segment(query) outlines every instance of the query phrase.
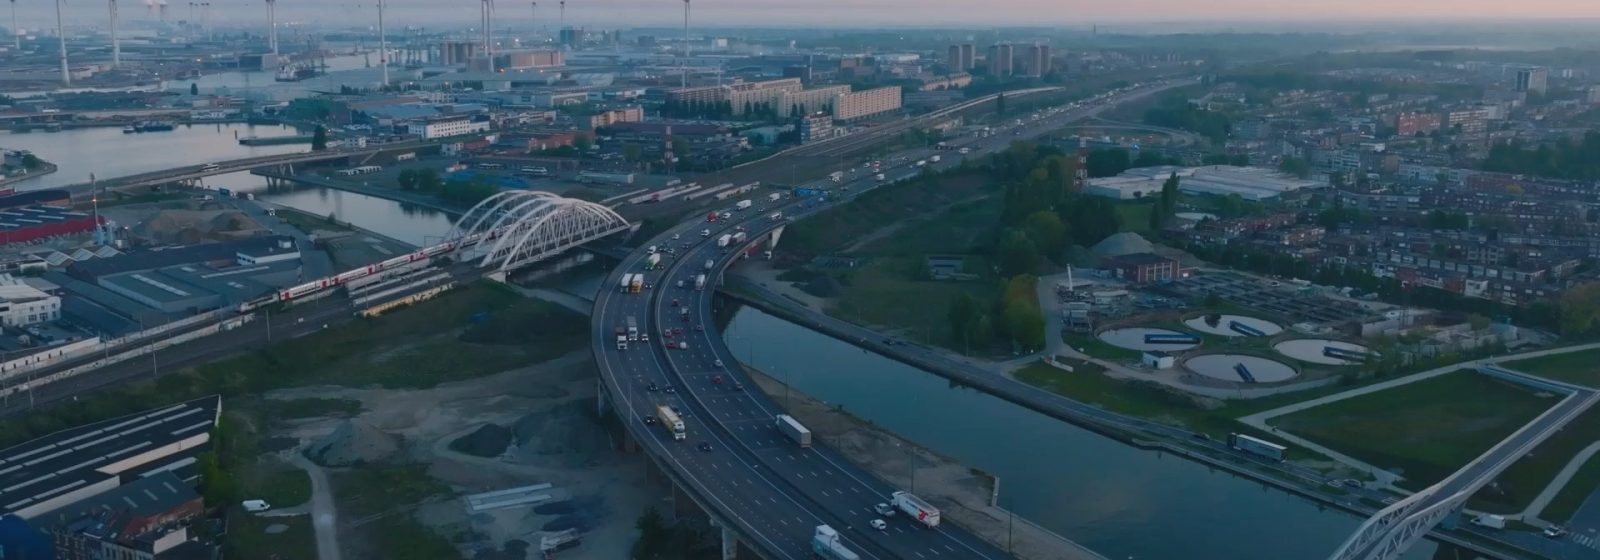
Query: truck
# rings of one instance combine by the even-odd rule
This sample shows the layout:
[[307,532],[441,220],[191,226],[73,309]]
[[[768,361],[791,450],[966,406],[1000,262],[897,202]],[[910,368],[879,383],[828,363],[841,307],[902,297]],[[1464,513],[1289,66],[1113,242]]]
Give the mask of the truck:
[[695,283],[695,290],[704,290],[706,282],[706,275],[701,274],[696,276]]
[[632,316],[628,316],[626,319],[626,328],[629,341],[639,341],[639,334],[636,317]]
[[898,509],[914,519],[930,528],[939,526],[940,521],[940,511],[920,498],[908,492],[898,490],[891,495],[893,505]]
[[722,234],[717,240],[717,246],[720,248],[724,248],[728,247],[733,237],[729,234]]
[[652,253],[645,259],[644,268],[647,270],[652,270],[659,266],[661,259],[661,253]]
[[615,336],[617,348],[619,350],[626,350],[628,345],[628,340],[625,328],[620,326],[615,329]]
[[874,175],[874,179],[881,182],[886,180],[886,176],[882,173],[879,173]]
[[781,221],[783,218],[783,212],[775,212],[768,217],[772,221]]
[[810,448],[812,439],[810,430],[806,428],[797,421],[791,416],[784,414],[780,414],[776,416],[776,422],[777,428],[793,441],[803,448]]
[[1228,440],[1229,447],[1236,450],[1274,461],[1280,462],[1286,459],[1286,447],[1244,434],[1230,433]]
[[812,550],[815,556],[827,560],[859,560],[859,556],[843,545],[839,533],[828,525],[820,525],[816,527],[812,543]]
[[931,155],[928,159],[928,161],[936,163],[940,161],[941,161],[942,156],[937,154],[935,155]]
[[686,440],[685,425],[679,416],[667,405],[659,405],[657,408],[657,416],[660,424],[672,434],[674,440]]
[[708,271],[712,270],[714,268],[715,264],[714,260],[710,259],[707,259],[704,264],[704,269]]
[[629,274],[624,274],[620,279],[619,291],[625,293],[631,292],[631,285],[632,273]]
[[743,231],[733,233],[732,238],[732,242],[736,244],[744,243],[747,239],[747,233]]
[[636,273],[632,275],[630,290],[633,293],[638,293],[642,292],[643,287],[644,275],[642,274]]
[[1493,529],[1502,530],[1506,528],[1506,521],[1505,517],[1499,515],[1485,514],[1473,519],[1473,523],[1480,526]]
[[782,193],[770,193],[768,197],[769,202],[776,202],[782,199]]
[[830,173],[829,177],[832,182],[837,183],[842,182],[844,175],[844,173],[840,171]]
[[749,208],[753,205],[752,201],[748,199],[744,199],[737,202],[735,206],[736,210],[744,210]]

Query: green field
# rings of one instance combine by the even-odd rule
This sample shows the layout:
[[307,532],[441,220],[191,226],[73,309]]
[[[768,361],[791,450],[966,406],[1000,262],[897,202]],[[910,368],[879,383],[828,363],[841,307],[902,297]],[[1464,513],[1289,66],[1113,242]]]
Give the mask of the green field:
[[1600,484],[1600,454],[1590,457],[1542,512],[1541,519],[1556,523],[1566,523],[1577,510],[1592,494]]
[[989,196],[979,199],[958,203],[930,217],[911,219],[900,225],[894,233],[867,243],[850,253],[869,255],[921,256],[931,254],[971,254],[987,244],[987,237],[992,234],[1000,220],[1004,202],[1001,196]]
[[[276,560],[316,558],[315,539],[309,516],[269,517],[259,517],[241,512],[236,509],[228,516],[228,533],[222,543],[226,558],[244,560]],[[267,528],[273,525],[283,525],[287,530],[273,534],[267,534]]]
[[[1502,513],[1521,512],[1577,453],[1600,438],[1600,409],[1590,409],[1544,441],[1528,455],[1520,459],[1494,480],[1495,484],[1476,493],[1468,507]],[[1586,467],[1591,473],[1581,471],[1571,479],[1562,494],[1573,493],[1567,499],[1573,509],[1600,484],[1600,464],[1591,459]],[[1546,520],[1561,522],[1572,512],[1569,510],[1559,515],[1547,514]],[[1557,504],[1564,501],[1559,497],[1546,509],[1559,511]]]
[[1135,360],[1141,358],[1142,352],[1120,347],[1108,343],[1091,334],[1077,334],[1067,333],[1062,335],[1063,341],[1070,346],[1091,357],[1107,360]]
[[[887,225],[912,217],[933,213],[953,204],[987,194],[999,194],[999,190],[987,176],[975,171],[957,171],[945,176],[926,180],[910,181],[873,190],[788,227],[778,250],[804,259],[836,251]],[[930,232],[918,230],[924,236]]]
[[948,316],[949,303],[961,292],[971,293],[980,301],[991,301],[997,295],[998,285],[984,280],[965,282],[923,280],[915,272],[925,265],[921,257],[874,258],[848,275],[843,292],[826,311],[830,315],[860,324],[886,327],[903,331],[905,335],[918,341],[948,346],[951,340]]
[[1121,226],[1121,231],[1129,231],[1138,233],[1142,235],[1147,235],[1151,233],[1149,226],[1150,214],[1153,210],[1155,203],[1139,202],[1121,202],[1116,205],[1116,210]]
[[1518,386],[1473,373],[1461,371],[1319,406],[1273,419],[1271,425],[1372,464],[1404,474],[1406,487],[1419,488],[1439,481],[1556,403],[1554,397],[1537,395]]
[[1508,368],[1543,377],[1591,387],[1600,387],[1600,368],[1595,364],[1600,363],[1600,349],[1592,349],[1506,362],[1501,365]]

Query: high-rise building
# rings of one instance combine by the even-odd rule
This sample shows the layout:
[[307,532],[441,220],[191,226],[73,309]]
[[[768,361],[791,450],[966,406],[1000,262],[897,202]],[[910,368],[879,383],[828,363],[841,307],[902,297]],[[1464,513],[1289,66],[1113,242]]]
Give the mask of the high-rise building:
[[973,44],[957,44],[949,47],[947,64],[952,72],[963,72],[971,70],[974,66],[975,60],[975,49]]
[[837,120],[848,121],[875,115],[899,109],[902,105],[901,89],[899,85],[841,94],[834,108],[834,116]]
[[1548,73],[1548,69],[1543,67],[1529,67],[1517,70],[1515,88],[1518,92],[1528,92],[1543,93],[1547,90]]
[[1022,68],[1026,75],[1032,77],[1041,77],[1050,72],[1051,68],[1051,46],[1042,44],[1034,44],[1025,46],[1022,59]]
[[584,29],[575,27],[567,27],[560,30],[559,35],[559,40],[560,44],[572,47],[580,45],[584,37]]
[[835,135],[835,130],[832,117],[826,113],[819,112],[806,115],[800,118],[799,125],[800,143],[805,144],[829,138]]
[[1014,52],[1013,45],[1006,43],[1001,43],[989,47],[987,60],[989,75],[999,77],[1004,77],[1013,75]]

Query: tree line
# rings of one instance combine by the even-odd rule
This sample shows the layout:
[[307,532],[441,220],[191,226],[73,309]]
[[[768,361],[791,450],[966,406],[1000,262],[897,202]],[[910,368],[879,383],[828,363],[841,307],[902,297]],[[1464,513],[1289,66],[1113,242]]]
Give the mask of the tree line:
[[460,180],[446,181],[434,169],[424,169],[416,170],[409,169],[401,171],[397,179],[398,186],[403,190],[432,194],[444,201],[459,206],[471,206],[499,192],[499,188],[476,177],[471,180],[464,181]]
[[1543,143],[1531,148],[1519,139],[1494,145],[1480,167],[1486,171],[1590,181],[1600,180],[1600,132],[1592,131],[1586,133],[1581,140],[1562,139],[1553,143]]

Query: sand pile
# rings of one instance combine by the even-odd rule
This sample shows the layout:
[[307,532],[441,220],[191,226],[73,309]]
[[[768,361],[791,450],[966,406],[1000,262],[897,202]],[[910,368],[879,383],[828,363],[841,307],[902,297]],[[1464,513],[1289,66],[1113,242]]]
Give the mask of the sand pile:
[[399,436],[382,431],[366,422],[346,420],[340,423],[334,431],[313,443],[306,451],[306,456],[317,463],[326,466],[346,466],[381,462],[396,454],[403,439]]

